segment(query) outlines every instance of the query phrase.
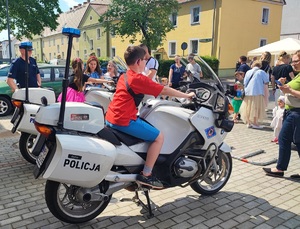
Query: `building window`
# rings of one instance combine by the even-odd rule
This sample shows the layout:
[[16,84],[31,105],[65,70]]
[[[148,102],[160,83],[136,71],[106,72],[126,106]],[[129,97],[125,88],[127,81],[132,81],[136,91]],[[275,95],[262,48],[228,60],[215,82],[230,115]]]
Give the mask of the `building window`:
[[45,41],[43,39],[42,44],[43,49],[45,46]]
[[64,37],[61,37],[61,45],[65,44],[64,43]]
[[61,58],[64,59],[64,52],[61,53]]
[[49,60],[53,59],[52,58],[51,53],[49,53]]
[[116,52],[115,47],[112,47],[111,52],[111,56],[112,58],[115,57]]
[[55,59],[56,57],[56,53],[54,52],[53,58]]
[[90,20],[94,19],[92,18],[94,17],[90,16]]
[[60,47],[61,46],[57,45],[57,52],[60,53]]
[[197,54],[198,54],[198,44],[199,42],[198,41],[199,39],[195,40],[191,40],[190,43],[190,53]]
[[269,9],[267,8],[263,8],[262,15],[262,24],[268,24],[269,20]]
[[195,6],[197,7],[192,7],[191,10],[191,24],[195,24],[200,22],[200,6]]
[[55,38],[53,38],[53,46],[55,46]]
[[177,13],[172,13],[172,16],[171,14],[170,18],[171,23],[174,27],[177,26]]
[[89,44],[90,42],[90,50],[93,50],[93,40],[90,40]]
[[80,55],[78,54],[80,54],[78,50],[76,52],[76,56],[79,57]]
[[86,31],[83,31],[83,36],[85,42],[87,38]]
[[87,50],[84,50],[84,59],[87,59]]
[[49,38],[48,43],[49,48],[51,45],[51,40]]
[[101,31],[99,27],[97,30],[97,39],[100,39],[101,35]]
[[260,47],[261,47],[267,44],[267,40],[265,39],[260,39]]
[[97,48],[97,57],[101,57],[101,49],[99,48]]
[[176,42],[171,42],[173,41],[169,42],[169,56],[175,56],[176,54]]

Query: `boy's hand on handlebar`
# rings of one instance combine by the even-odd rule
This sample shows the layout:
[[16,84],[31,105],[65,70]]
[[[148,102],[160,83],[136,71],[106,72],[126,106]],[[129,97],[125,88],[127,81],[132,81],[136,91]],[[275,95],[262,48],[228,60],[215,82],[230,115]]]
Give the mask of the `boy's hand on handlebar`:
[[196,97],[196,94],[193,92],[191,92],[187,94],[189,99],[192,99]]

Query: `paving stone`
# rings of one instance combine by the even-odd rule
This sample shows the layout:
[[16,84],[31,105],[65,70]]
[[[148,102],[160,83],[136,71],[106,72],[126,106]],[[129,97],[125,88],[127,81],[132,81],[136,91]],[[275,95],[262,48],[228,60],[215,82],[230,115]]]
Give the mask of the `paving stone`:
[[170,219],[165,219],[167,220],[163,220],[162,222],[156,224],[157,228],[161,229],[165,228],[169,228],[177,224],[177,223]]
[[230,219],[231,220],[228,220],[220,224],[220,227],[225,229],[229,229],[233,228],[239,224],[239,223],[234,220]]
[[300,226],[300,221],[293,218],[292,219],[288,219],[290,220],[284,222],[283,225],[289,228],[295,228]]

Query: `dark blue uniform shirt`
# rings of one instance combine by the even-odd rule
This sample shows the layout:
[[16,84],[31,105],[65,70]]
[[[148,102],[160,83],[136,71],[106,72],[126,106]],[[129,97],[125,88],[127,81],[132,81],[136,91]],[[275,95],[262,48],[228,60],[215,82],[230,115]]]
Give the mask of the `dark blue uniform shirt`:
[[[18,84],[19,82],[19,87],[21,88],[25,88],[26,86],[26,62],[20,57],[13,62],[10,68],[8,75],[9,78],[11,78],[15,79]],[[38,87],[37,78],[37,74],[39,74],[40,73],[35,59],[31,57],[29,57],[29,60],[30,64],[28,64],[29,76],[28,83],[28,87]]]

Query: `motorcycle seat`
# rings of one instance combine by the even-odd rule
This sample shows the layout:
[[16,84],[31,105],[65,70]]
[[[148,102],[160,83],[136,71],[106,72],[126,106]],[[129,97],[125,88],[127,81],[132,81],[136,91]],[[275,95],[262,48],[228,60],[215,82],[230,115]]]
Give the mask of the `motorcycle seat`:
[[125,145],[130,146],[134,145],[138,143],[144,142],[144,140],[140,139],[135,137],[119,131],[115,129],[108,127],[106,128],[108,128],[113,132],[118,139],[125,144]]
[[101,131],[97,133],[97,135],[98,137],[107,141],[115,145],[121,145],[121,143],[114,133],[113,134],[112,129],[106,126],[101,130]]

